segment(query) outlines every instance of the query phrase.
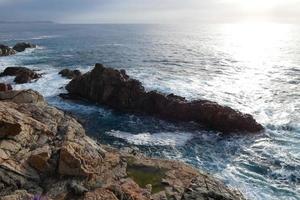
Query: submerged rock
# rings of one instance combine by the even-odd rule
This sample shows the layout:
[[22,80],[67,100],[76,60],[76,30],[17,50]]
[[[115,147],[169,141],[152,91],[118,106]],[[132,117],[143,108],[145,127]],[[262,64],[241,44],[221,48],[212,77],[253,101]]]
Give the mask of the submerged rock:
[[91,101],[106,105],[119,110],[152,115],[165,119],[172,120],[187,121],[193,121],[206,126],[209,128],[224,132],[224,133],[233,132],[257,132],[263,130],[263,128],[251,115],[242,113],[231,108],[230,107],[222,106],[214,102],[206,100],[188,101],[184,98],[173,94],[165,95],[155,91],[146,92],[142,84],[138,80],[130,79],[124,70],[119,71],[111,68],[107,68],[100,64],[96,64],[93,70],[72,80],[66,87],[70,94],[85,98]]
[[60,71],[59,74],[63,77],[65,77],[69,79],[72,79],[78,76],[81,76],[82,75],[80,71],[78,70],[76,70],[64,69]]
[[35,80],[41,77],[41,75],[30,69],[23,67],[8,67],[0,74],[0,78],[2,76],[16,76],[14,80],[17,84],[21,84],[30,82],[33,80]]
[[16,54],[16,51],[13,49],[5,45],[0,44],[0,56],[7,56]]
[[28,48],[36,48],[36,45],[30,43],[24,42],[20,42],[22,43],[17,43],[13,48],[14,50],[18,52],[22,52],[26,50]]
[[[240,193],[227,188],[224,184],[217,181],[213,177],[177,161],[164,160],[147,158],[138,152],[127,150],[118,150],[98,143],[87,136],[82,126],[73,118],[61,111],[48,105],[39,96],[38,92],[30,91],[13,91],[0,93],[0,130],[1,135],[0,144],[0,199],[31,199],[36,195],[44,194],[42,198],[68,200],[68,199],[81,200],[97,199],[110,200],[124,199],[139,200],[184,199],[210,199],[215,200],[219,199],[240,200],[244,199]],[[16,99],[19,94],[24,97]],[[33,99],[34,94],[39,97]],[[16,94],[13,98],[12,92]]]

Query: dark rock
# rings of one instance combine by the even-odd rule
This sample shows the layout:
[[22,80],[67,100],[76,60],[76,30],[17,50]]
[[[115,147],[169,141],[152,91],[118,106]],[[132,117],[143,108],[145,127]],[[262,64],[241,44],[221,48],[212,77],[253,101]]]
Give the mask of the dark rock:
[[12,90],[12,86],[10,84],[0,83],[0,92],[4,92]]
[[8,67],[0,74],[0,78],[2,76],[15,76],[17,77],[13,80],[18,84],[27,83],[35,79],[37,79],[41,77],[41,75],[30,69],[23,67]]
[[26,50],[24,49],[31,48],[36,48],[36,45],[29,43],[24,42],[20,43],[17,43],[13,48],[14,50],[18,52],[22,52]]
[[82,75],[80,71],[78,70],[76,70],[64,69],[60,71],[59,74],[63,77],[65,77],[69,79],[72,79],[78,76],[81,76]]
[[168,120],[193,121],[205,125],[210,128],[226,133],[231,132],[257,132],[263,130],[262,125],[258,124],[252,116],[248,114],[244,114],[229,107],[223,106],[211,101],[204,100],[200,100],[189,102],[184,98],[173,94],[167,95],[162,94],[155,91],[146,92],[142,85],[138,80],[130,79],[124,70],[119,71],[111,68],[106,68],[101,64],[96,64],[93,70],[74,79],[65,87],[71,95],[79,96],[87,99],[91,101],[106,105],[118,110],[141,113],[157,116]]
[[0,44],[0,56],[6,56],[13,55],[17,52],[15,50],[5,45]]
[[84,195],[87,191],[88,193],[88,189],[83,186],[79,184],[74,181],[70,182],[67,186],[68,186],[68,190],[72,193],[79,196]]

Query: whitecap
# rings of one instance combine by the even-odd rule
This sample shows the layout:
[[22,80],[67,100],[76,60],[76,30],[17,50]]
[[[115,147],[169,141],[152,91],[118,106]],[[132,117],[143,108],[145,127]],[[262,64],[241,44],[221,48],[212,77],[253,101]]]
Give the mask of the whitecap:
[[128,143],[136,145],[140,145],[159,146],[182,146],[186,144],[187,142],[193,138],[193,136],[191,133],[181,132],[167,132],[153,133],[153,134],[146,132],[147,133],[132,134],[132,133],[115,130],[110,130],[112,131],[105,132],[109,135],[118,138],[126,140]]

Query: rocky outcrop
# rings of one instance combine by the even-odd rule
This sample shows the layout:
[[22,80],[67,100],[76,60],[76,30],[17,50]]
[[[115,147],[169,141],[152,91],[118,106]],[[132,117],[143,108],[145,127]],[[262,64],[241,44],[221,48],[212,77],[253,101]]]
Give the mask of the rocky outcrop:
[[3,92],[12,90],[12,86],[10,84],[0,83],[0,92]]
[[55,199],[66,200],[70,199],[77,200],[102,199],[106,200],[138,200],[187,199],[216,199],[229,199],[233,200],[244,199],[240,193],[229,189],[223,184],[206,174],[179,162],[147,158],[135,150],[129,148],[118,150],[98,143],[85,135],[84,129],[76,120],[57,109],[48,105],[38,93],[31,90],[21,91],[0,92],[0,126],[1,130],[0,145],[0,199],[10,200],[15,199],[38,199],[42,196],[48,199]]
[[16,51],[13,49],[5,45],[0,44],[0,56],[7,56],[16,54]]
[[87,99],[119,110],[152,115],[165,119],[171,120],[188,121],[193,121],[206,126],[209,128],[224,132],[224,133],[233,132],[257,132],[263,130],[262,126],[256,122],[254,118],[249,114],[245,114],[225,106],[222,106],[214,102],[205,100],[187,101],[185,98],[171,94],[167,95],[162,94],[155,91],[146,92],[143,86],[138,80],[130,79],[124,70],[119,71],[111,68],[107,68],[100,64],[96,64],[93,70],[72,80],[66,87],[66,88],[72,96],[76,95]]
[[36,80],[40,78],[41,76],[41,75],[30,69],[23,67],[8,67],[0,74],[0,78],[2,76],[16,76],[14,80],[17,84],[21,84],[31,82],[32,80]]
[[65,77],[69,79],[72,79],[82,75],[80,71],[78,70],[76,70],[64,69],[60,71],[59,74],[63,77]]
[[30,43],[24,42],[20,42],[22,43],[17,43],[13,48],[14,50],[18,52],[22,52],[26,50],[28,48],[36,48],[36,45]]

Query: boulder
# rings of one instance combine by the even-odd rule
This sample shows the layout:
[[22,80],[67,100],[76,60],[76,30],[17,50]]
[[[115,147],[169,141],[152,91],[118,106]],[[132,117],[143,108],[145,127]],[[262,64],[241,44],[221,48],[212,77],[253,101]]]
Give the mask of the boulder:
[[81,76],[82,75],[80,71],[78,70],[76,70],[64,69],[60,71],[59,74],[63,77],[65,77],[69,79],[72,79],[78,76]]
[[124,70],[119,71],[111,68],[107,68],[100,64],[96,64],[94,69],[92,71],[75,78],[69,83],[66,87],[71,96],[77,96],[123,111],[146,114],[156,116],[167,120],[184,121],[186,122],[193,121],[207,127],[224,133],[237,132],[258,132],[264,129],[251,115],[242,113],[229,107],[220,105],[215,102],[206,100],[188,101],[183,97],[172,94],[167,95],[154,91],[146,92],[142,84],[138,80],[132,79],[128,76]]
[[36,48],[36,45],[30,43],[24,42],[20,42],[22,43],[17,43],[13,48],[14,50],[18,52],[22,52],[26,50],[24,49],[31,48]]
[[0,92],[4,92],[12,90],[12,86],[10,84],[0,83]]
[[7,56],[16,54],[16,51],[13,49],[5,45],[0,44],[0,56]]
[[29,155],[28,161],[29,165],[35,169],[39,172],[44,172],[48,170],[50,166],[49,166],[48,162],[51,156],[51,150],[48,144],[44,146],[36,149],[32,151],[30,157]]
[[41,77],[41,75],[30,69],[23,67],[8,67],[0,74],[0,78],[2,76],[16,76],[14,80],[17,84],[27,83],[33,80],[35,80]]

